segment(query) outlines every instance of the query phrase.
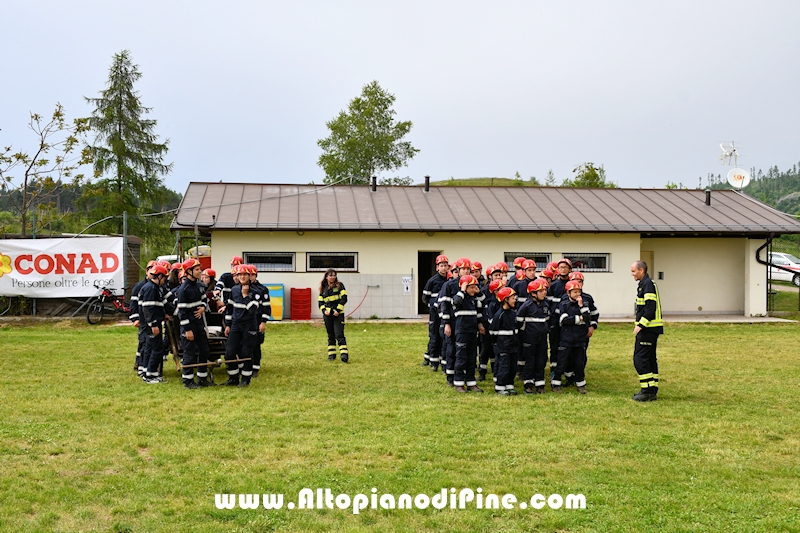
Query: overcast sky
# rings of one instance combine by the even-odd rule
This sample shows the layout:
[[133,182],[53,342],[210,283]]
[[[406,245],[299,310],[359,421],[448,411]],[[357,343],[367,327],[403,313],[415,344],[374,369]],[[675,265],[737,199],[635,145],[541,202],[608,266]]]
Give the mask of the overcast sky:
[[327,135],[326,124],[373,79],[396,97],[397,118],[414,122],[408,138],[420,151],[409,166],[383,176],[409,176],[419,183],[427,173],[435,180],[448,178],[534,176],[543,181],[551,168],[559,184],[580,163],[590,161],[605,167],[608,178],[623,187],[662,187],[669,181],[696,187],[701,176],[728,172],[717,160],[720,142],[734,140],[741,149],[740,168],[789,168],[800,160],[800,69],[800,1],[608,1],[419,2],[335,1],[315,2],[95,1],[5,1],[0,19],[0,48],[3,52],[0,145],[30,150],[32,137],[24,128],[30,111],[48,115],[59,101],[70,118],[91,113],[82,96],[96,96],[104,88],[113,54],[127,48],[143,75],[136,87],[158,123],[157,134],[170,140],[169,160],[175,165],[165,184],[182,194],[190,181],[297,183],[322,182],[317,140]]

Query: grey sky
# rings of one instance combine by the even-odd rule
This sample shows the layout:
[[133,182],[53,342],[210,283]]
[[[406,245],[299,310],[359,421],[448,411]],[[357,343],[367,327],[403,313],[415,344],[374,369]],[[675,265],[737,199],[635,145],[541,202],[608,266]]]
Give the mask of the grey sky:
[[415,123],[408,138],[421,151],[409,166],[393,174],[421,180],[426,173],[434,178],[533,175],[543,181],[550,168],[560,184],[584,160],[604,165],[609,179],[625,187],[662,187],[669,181],[697,187],[699,177],[728,171],[717,162],[720,141],[735,140],[742,149],[741,168],[788,168],[800,160],[799,104],[800,2],[685,1],[445,2],[220,2],[6,1],[0,21],[0,48],[4,51],[3,85],[0,106],[0,145],[28,148],[33,138],[24,130],[29,110],[48,115],[59,100],[70,118],[91,113],[82,96],[96,96],[104,86],[113,54],[127,48],[144,76],[137,86],[162,138],[169,138],[174,169],[165,184],[183,194],[189,181],[322,182],[316,140],[327,135],[325,125],[373,78],[396,97],[397,117]]

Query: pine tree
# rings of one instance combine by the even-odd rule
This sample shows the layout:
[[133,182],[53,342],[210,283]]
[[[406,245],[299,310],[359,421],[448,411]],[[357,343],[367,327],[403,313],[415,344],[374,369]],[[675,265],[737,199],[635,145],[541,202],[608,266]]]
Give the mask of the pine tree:
[[85,98],[87,102],[95,108],[88,120],[91,128],[96,134],[94,145],[89,147],[94,161],[94,176],[100,180],[85,190],[84,203],[92,208],[93,216],[108,215],[121,215],[124,210],[134,215],[161,196],[164,188],[161,176],[168,174],[172,168],[172,164],[164,164],[164,158],[168,151],[168,140],[160,143],[155,132],[157,121],[144,118],[152,109],[143,106],[138,92],[133,86],[142,76],[137,65],[132,64],[129,51],[124,50],[113,57],[106,89],[100,92],[100,98]]

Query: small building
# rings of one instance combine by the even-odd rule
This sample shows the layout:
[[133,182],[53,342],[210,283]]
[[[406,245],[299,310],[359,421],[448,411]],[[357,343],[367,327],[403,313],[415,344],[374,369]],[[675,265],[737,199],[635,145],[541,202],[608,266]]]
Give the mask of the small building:
[[[728,190],[590,189],[547,187],[391,187],[213,183],[192,182],[188,187],[171,229],[197,231],[212,238],[212,267],[220,273],[228,270],[230,257],[241,254],[246,262],[257,265],[261,283],[285,285],[287,297],[291,288],[311,288],[313,303],[326,268],[335,268],[348,290],[347,312],[355,318],[412,318],[428,312],[419,299],[425,282],[434,273],[434,258],[442,252],[450,258],[467,257],[485,266],[520,256],[536,260],[539,266],[566,256],[586,275],[585,290],[593,295],[604,317],[632,316],[636,285],[630,274],[631,262],[641,259],[648,263],[651,276],[658,282],[664,314],[737,314],[747,316],[767,315],[767,270],[764,262],[771,240],[778,235],[800,233],[800,222],[740,192]],[[313,317],[321,316],[312,303]]]

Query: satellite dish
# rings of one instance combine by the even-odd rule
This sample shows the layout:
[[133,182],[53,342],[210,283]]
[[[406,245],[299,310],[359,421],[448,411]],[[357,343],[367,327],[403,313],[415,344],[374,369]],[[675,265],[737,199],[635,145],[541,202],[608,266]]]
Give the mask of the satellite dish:
[[729,184],[740,191],[750,183],[750,176],[748,171],[740,168],[733,168],[728,172],[727,176],[727,180]]

